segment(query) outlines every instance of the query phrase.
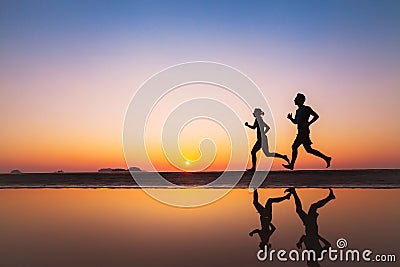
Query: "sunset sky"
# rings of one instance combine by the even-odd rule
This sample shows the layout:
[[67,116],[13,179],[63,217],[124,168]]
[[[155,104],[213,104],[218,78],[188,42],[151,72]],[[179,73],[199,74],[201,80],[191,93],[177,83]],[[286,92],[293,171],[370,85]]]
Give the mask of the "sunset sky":
[[[126,167],[122,145],[122,130],[125,112],[133,95],[142,83],[152,75],[172,65],[197,60],[218,62],[229,65],[245,73],[259,86],[269,103],[274,117],[278,152],[290,155],[297,128],[286,119],[287,113],[296,111],[293,100],[297,92],[304,92],[307,102],[321,117],[313,126],[311,138],[316,148],[333,157],[332,168],[400,168],[400,104],[400,1],[356,1],[215,1],[130,1],[115,3],[111,1],[18,1],[2,1],[0,8],[0,172],[9,172],[15,168],[25,172],[92,171],[106,167]],[[218,127],[199,122],[195,129],[208,129],[196,136],[182,132],[182,150],[188,158],[196,158],[199,138],[204,135],[214,136],[218,152],[210,170],[223,169],[229,159],[229,139]],[[302,147],[296,167],[303,169],[324,169],[324,161],[305,153]],[[164,170],[173,170],[155,146],[152,150],[155,162]],[[239,118],[250,122],[254,121],[251,112],[237,106]],[[255,141],[255,133],[248,130],[250,147]],[[200,86],[191,89],[203,94],[209,90]],[[136,166],[147,169],[142,158],[138,158]],[[277,159],[272,167],[279,170],[282,162]]]

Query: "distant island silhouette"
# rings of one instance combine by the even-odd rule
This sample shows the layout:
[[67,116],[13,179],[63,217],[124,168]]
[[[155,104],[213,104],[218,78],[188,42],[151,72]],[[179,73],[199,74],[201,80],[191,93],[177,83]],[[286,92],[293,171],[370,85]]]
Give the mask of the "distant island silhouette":
[[132,172],[137,171],[145,171],[143,170],[138,167],[131,167],[130,166],[129,171],[134,171]]
[[144,170],[142,170],[138,167],[130,167],[129,169],[119,168],[103,168],[98,170],[99,173],[106,173],[123,172],[129,172],[127,171],[136,172],[140,172]]
[[125,172],[129,171],[127,169],[119,168],[101,168],[103,169],[99,169],[98,172],[100,173],[104,173],[119,172]]

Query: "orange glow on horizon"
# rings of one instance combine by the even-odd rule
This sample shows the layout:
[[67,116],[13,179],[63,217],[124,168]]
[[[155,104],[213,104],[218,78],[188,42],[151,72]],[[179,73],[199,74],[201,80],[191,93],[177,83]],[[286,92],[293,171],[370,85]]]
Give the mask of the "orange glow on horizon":
[[[44,100],[37,97],[33,102],[19,102],[17,96],[2,106],[15,111],[3,121],[0,160],[0,172],[7,173],[14,169],[19,169],[24,172],[52,172],[61,169],[65,171],[95,171],[101,168],[126,168],[122,143],[122,134],[123,116],[131,91],[121,96],[113,96],[115,101],[101,98],[101,104],[91,104],[94,111],[76,104],[76,99],[82,98],[77,89],[64,100],[67,105],[63,106],[56,101],[57,94],[48,94]],[[397,112],[387,112],[396,97],[391,95],[389,88],[384,97],[370,96],[367,100],[376,105],[371,109],[362,109],[355,105],[357,95],[350,94],[345,97],[320,95],[319,91],[306,93],[310,97],[309,104],[319,113],[320,118],[311,128],[311,138],[314,147],[324,153],[333,157],[331,169],[372,168],[400,168],[400,144],[398,140],[400,125],[390,117]],[[199,157],[199,143],[202,137],[210,137],[215,143],[217,150],[215,161],[205,170],[211,171],[224,170],[228,164],[231,149],[229,139],[223,129],[213,128],[210,123],[199,122],[182,133],[181,148],[187,160],[192,161]],[[274,116],[277,143],[275,151],[291,157],[291,145],[296,135],[296,127],[286,119],[286,114],[296,109],[291,100],[298,90],[283,90],[277,94],[266,94]],[[151,143],[155,135],[150,135],[149,155],[156,168],[161,171],[179,171],[166,160],[159,142]],[[300,147],[296,169],[325,169],[325,163],[320,159],[308,154]],[[52,82],[57,83],[56,79],[47,81],[30,81],[26,84],[3,84],[10,89],[20,86],[38,87],[43,86],[52,87]],[[250,151],[255,141],[256,132],[246,129],[249,136],[248,152],[243,151],[243,155],[247,160],[250,168]],[[241,106],[238,114],[242,122],[255,120],[251,113]],[[140,156],[133,165],[146,170],[151,169]],[[238,106],[233,97],[215,93],[218,98]],[[272,170],[281,170],[282,159],[275,159]],[[205,94],[216,89],[194,88],[193,91]],[[180,94],[176,94],[166,104],[167,108],[172,105]],[[79,81],[68,84],[73,88],[81,88]],[[157,114],[165,115],[165,112],[156,113],[156,127],[160,119]],[[259,78],[259,85],[270,84]],[[333,103],[328,99],[336,98],[340,103]],[[37,96],[32,94],[27,96],[33,99]],[[260,150],[258,157],[265,157]],[[103,108],[110,104],[109,110]],[[343,109],[337,110],[338,104]],[[270,88],[265,86],[266,93]],[[253,73],[257,78],[257,70]],[[367,88],[369,84],[361,84]],[[376,95],[384,93],[376,91]],[[380,102],[383,97],[386,101]],[[267,121],[271,126],[273,122]]]

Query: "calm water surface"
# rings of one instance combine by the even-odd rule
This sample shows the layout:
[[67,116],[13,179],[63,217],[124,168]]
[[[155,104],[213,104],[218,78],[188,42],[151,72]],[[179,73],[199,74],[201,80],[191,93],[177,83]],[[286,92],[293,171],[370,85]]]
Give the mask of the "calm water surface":
[[[0,189],[0,266],[284,266],[307,266],[305,262],[296,263],[262,262],[258,261],[256,256],[259,240],[257,236],[249,237],[248,232],[260,226],[259,217],[252,203],[253,194],[246,189],[236,189],[220,200],[212,204],[197,208],[182,208],[172,207],[155,201],[139,189]],[[395,254],[399,262],[400,252],[399,246],[400,234],[398,228],[400,224],[400,189],[333,189],[337,198],[319,209],[318,225],[320,234],[335,247],[337,238],[346,238],[349,248],[368,249],[381,254]],[[270,240],[273,249],[296,249],[296,243],[304,233],[304,226],[295,211],[294,199],[273,205],[273,223],[277,228]],[[328,189],[297,189],[298,194],[306,212],[311,204],[327,196]],[[399,266],[395,263],[353,263],[323,261],[320,266]],[[260,202],[264,204],[267,198],[282,196],[284,189],[259,189]],[[195,196],[197,189],[186,189]],[[174,190],[170,189],[163,189],[173,194]]]

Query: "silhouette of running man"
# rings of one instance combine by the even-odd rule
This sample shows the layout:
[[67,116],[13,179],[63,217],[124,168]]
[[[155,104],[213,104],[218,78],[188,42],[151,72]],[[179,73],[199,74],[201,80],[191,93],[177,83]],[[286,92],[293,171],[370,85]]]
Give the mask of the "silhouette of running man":
[[[298,147],[303,145],[306,151],[311,154],[321,158],[325,160],[327,169],[329,166],[330,168],[331,158],[316,150],[311,147],[312,143],[310,136],[310,131],[309,126],[317,120],[319,116],[311,107],[304,105],[306,99],[304,95],[299,92],[293,102],[299,107],[297,108],[295,118],[292,117],[292,113],[288,113],[287,117],[293,124],[297,124],[298,134],[292,145],[292,158],[290,164],[282,164],[282,166],[293,171],[295,162],[297,158],[298,152]],[[309,121],[310,116],[313,118]]]
[[[325,198],[311,205],[307,213],[302,209],[302,205],[297,193],[294,188],[290,188],[284,191],[292,194],[295,200],[296,212],[302,221],[305,227],[305,235],[302,236],[296,245],[301,250],[303,242],[307,249],[315,251],[316,258],[320,257],[322,251],[329,248],[331,245],[328,241],[319,235],[317,219],[319,214],[318,214],[317,210],[325,205],[332,200],[336,198],[331,187],[329,190],[329,195]],[[308,262],[308,266],[320,266],[317,262],[312,261]],[[324,245],[323,247],[320,242],[320,240]]]
[[272,152],[269,151],[268,139],[266,135],[270,128],[263,120],[262,117],[264,113],[260,108],[256,108],[253,113],[253,116],[256,118],[252,126],[247,121],[244,125],[252,129],[257,129],[257,140],[253,147],[251,152],[252,158],[252,167],[246,171],[254,172],[256,168],[257,158],[257,154],[260,149],[262,149],[264,153],[267,157],[273,157],[282,158],[290,164],[290,162],[287,156]]
[[272,203],[278,203],[290,199],[291,192],[282,197],[273,198],[269,198],[264,206],[258,202],[258,192],[255,188],[253,195],[253,204],[260,216],[261,229],[255,229],[248,234],[252,237],[255,233],[259,235],[261,241],[259,245],[260,249],[264,249],[264,247],[270,248],[272,246],[269,242],[270,237],[276,229],[274,225],[271,223],[272,219]]

